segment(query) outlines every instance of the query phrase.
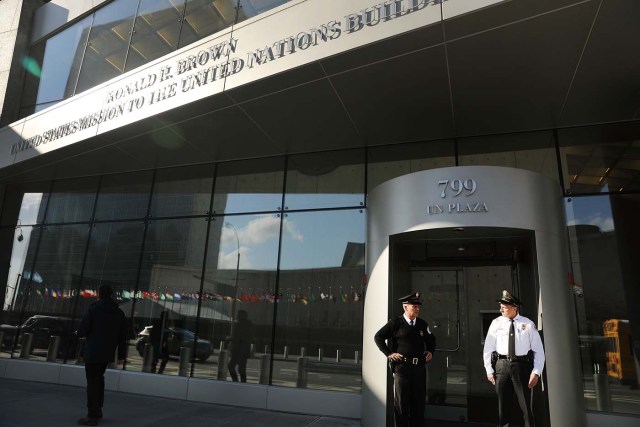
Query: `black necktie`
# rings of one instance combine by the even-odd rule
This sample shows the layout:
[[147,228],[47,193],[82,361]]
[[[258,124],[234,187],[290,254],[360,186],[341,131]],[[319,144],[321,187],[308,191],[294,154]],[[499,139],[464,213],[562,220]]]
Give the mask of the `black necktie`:
[[414,320],[411,320],[410,322],[410,326],[413,326],[414,324]]
[[509,332],[508,349],[508,357],[511,358],[515,356],[515,335],[514,320],[510,320],[511,323]]

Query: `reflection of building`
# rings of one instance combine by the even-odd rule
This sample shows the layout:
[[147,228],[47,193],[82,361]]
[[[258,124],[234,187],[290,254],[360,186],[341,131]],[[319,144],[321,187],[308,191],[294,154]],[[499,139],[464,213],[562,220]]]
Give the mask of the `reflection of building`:
[[[441,370],[427,416],[492,424],[494,400],[478,365],[483,326],[495,313],[494,293],[505,287],[517,291],[529,318],[536,319],[549,348],[545,389],[540,391],[540,419],[556,425],[596,425],[637,423],[639,393],[611,379],[611,397],[612,413],[590,413],[597,408],[592,365],[604,359],[602,322],[628,318],[634,364],[640,351],[638,242],[639,134],[637,88],[639,12],[635,2],[487,0],[480,5],[469,1],[281,0],[239,0],[148,2],[118,0],[88,3],[68,0],[0,2],[0,16],[22,16],[11,64],[1,64],[9,79],[1,117],[0,151],[0,270],[7,279],[1,322],[14,324],[30,314],[49,313],[76,315],[93,299],[91,293],[100,283],[112,283],[133,319],[144,325],[161,308],[170,309],[187,330],[221,341],[237,308],[247,308],[273,369],[256,390],[265,394],[275,384],[288,406],[277,409],[362,418],[364,426],[380,425],[385,407],[384,360],[371,346],[371,331],[398,311],[392,300],[414,287],[426,294],[425,315],[439,332],[443,358],[431,365]],[[294,354],[321,348],[363,362],[355,368],[339,363],[336,372],[310,377],[305,392],[287,377],[290,367],[280,368],[285,346]],[[65,62],[57,68],[42,64],[42,79],[17,61],[22,55]],[[26,194],[43,195],[39,211],[32,219],[24,216]],[[64,89],[66,99],[37,100],[44,83]],[[233,244],[225,245],[225,222],[235,227]],[[589,226],[595,216],[613,227],[602,230]],[[65,46],[64,38],[75,31],[77,44]],[[154,379],[141,374],[139,381],[154,389]],[[35,283],[30,272],[40,273],[43,283]],[[26,240],[15,239],[18,223]],[[9,288],[16,281],[20,288],[12,296]]]

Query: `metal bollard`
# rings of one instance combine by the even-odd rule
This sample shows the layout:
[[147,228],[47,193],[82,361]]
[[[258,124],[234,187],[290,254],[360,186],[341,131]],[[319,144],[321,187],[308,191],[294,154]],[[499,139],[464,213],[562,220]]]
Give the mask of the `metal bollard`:
[[304,357],[299,357],[297,363],[297,367],[298,371],[296,387],[301,388],[307,388],[308,372],[308,358]]
[[0,331],[0,351],[4,346],[4,332],[2,331]]
[[597,411],[612,411],[612,405],[610,389],[608,377],[607,373],[600,373],[600,367],[597,363],[594,367],[595,368],[593,376],[594,378],[594,385],[596,397]]
[[155,351],[151,343],[146,343],[144,347],[143,354],[143,359],[142,372],[146,372],[148,373],[152,372],[152,364],[154,356],[154,351]]
[[181,347],[180,350],[178,376],[189,376],[192,347]]
[[251,358],[255,358],[255,344],[253,343],[252,342],[250,346],[250,350],[249,357]]
[[57,356],[60,342],[61,338],[60,336],[51,336],[50,339],[48,348],[47,359],[48,362],[54,362],[57,360]]
[[268,385],[269,381],[270,358],[269,354],[266,353],[261,356],[260,365],[259,380],[259,384]]
[[219,347],[219,351],[223,351],[224,349],[224,341],[223,339],[220,343]]
[[33,334],[31,333],[24,333],[22,336],[21,345],[20,358],[29,358],[30,355],[32,350],[33,340]]
[[354,362],[355,364],[359,364],[359,352],[357,349],[355,352],[354,358]]
[[300,354],[301,357],[306,357],[306,349],[305,347],[301,347]]
[[341,350],[339,349],[337,350],[336,351],[336,363],[341,363]]
[[286,360],[288,357],[288,346],[284,346],[283,355],[283,356]]
[[318,361],[322,361],[323,359],[323,350],[324,349],[320,348],[318,350]]
[[226,381],[227,377],[228,367],[227,367],[229,359],[229,352],[226,350],[221,350],[219,354],[218,360],[217,375],[218,380]]

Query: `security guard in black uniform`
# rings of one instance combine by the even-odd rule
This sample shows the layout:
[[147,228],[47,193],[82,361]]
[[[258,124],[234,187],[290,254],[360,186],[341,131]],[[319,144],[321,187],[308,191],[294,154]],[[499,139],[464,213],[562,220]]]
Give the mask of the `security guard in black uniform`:
[[398,300],[403,303],[404,314],[391,320],[376,333],[374,339],[376,344],[389,360],[389,364],[394,378],[394,418],[396,427],[420,427],[424,425],[424,412],[426,393],[426,363],[432,359],[435,348],[435,337],[431,334],[427,322],[418,318],[421,304],[419,293],[415,292]]

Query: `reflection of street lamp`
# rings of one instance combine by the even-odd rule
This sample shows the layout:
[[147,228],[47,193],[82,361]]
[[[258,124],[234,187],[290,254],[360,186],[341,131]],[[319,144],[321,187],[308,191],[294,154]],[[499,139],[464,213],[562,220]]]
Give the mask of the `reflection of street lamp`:
[[224,226],[232,229],[235,235],[237,244],[237,261],[236,265],[235,284],[235,290],[234,297],[232,303],[232,310],[231,317],[233,322],[235,319],[235,310],[237,298],[238,284],[239,267],[240,259],[240,254],[239,249],[240,251],[239,239],[238,234],[236,228],[232,224],[228,222],[224,222]]

